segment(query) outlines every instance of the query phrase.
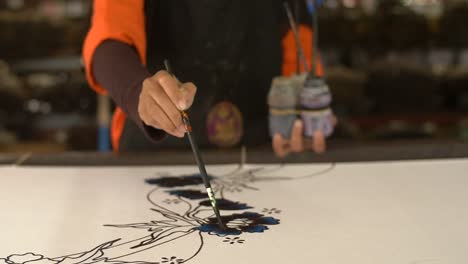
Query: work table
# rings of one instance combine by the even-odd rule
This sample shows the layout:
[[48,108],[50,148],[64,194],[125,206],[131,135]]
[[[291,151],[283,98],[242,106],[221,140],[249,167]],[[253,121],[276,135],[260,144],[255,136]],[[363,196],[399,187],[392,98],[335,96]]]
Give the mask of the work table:
[[[352,142],[354,143],[331,142],[325,154],[302,153],[289,155],[286,159],[280,159],[276,157],[269,146],[247,149],[244,158],[246,163],[282,163],[337,162],[373,161],[396,160],[439,159],[468,157],[468,142],[456,141],[433,141],[420,140],[416,141],[396,141],[368,143]],[[174,150],[164,150],[154,153],[122,153],[118,154],[112,153],[86,152],[69,152],[49,154],[35,153],[26,153],[16,154],[6,153],[0,154],[0,164],[13,164],[31,166],[131,166],[156,165],[195,164],[191,150],[187,147],[186,149]],[[202,154],[206,164],[216,164],[237,163],[241,162],[242,156],[241,148],[223,150],[203,150]]]

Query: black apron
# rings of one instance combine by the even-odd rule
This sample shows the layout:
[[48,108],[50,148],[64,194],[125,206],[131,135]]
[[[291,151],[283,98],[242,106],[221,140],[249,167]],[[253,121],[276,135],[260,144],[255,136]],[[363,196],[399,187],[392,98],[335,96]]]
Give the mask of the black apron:
[[[173,72],[181,82],[192,81],[198,88],[194,103],[188,112],[196,136],[202,148],[210,146],[206,134],[206,118],[209,111],[215,104],[225,100],[232,102],[239,108],[243,116],[244,128],[241,144],[250,145],[264,144],[269,140],[267,124],[268,112],[266,98],[272,78],[281,73],[281,48],[280,19],[282,10],[281,2],[276,0],[145,0],[145,10],[147,41],[147,63],[150,74],[164,69],[163,62],[166,58],[170,60]],[[120,151],[152,151],[169,147],[188,147],[186,140],[170,136],[156,144],[152,144],[132,121],[126,120],[120,143]]]

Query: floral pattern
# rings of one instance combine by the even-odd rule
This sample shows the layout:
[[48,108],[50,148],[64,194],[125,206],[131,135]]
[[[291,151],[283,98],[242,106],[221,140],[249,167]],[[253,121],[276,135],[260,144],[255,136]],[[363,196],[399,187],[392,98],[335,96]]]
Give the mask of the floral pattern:
[[267,209],[269,208],[264,208],[262,211],[262,213],[268,214],[272,215],[270,214],[280,214],[281,212],[282,211],[276,208],[275,208]]
[[[252,207],[247,205],[246,203],[234,202],[229,200],[223,199],[217,199],[217,204],[219,209],[222,210],[240,210],[251,209]],[[211,207],[211,205],[210,200],[204,200],[199,203],[199,205],[207,207]]]
[[271,225],[277,225],[281,222],[277,219],[272,217],[265,217],[264,215],[253,212],[244,212],[244,213],[221,216],[222,222],[229,228],[225,229],[221,229],[219,226],[216,218],[209,218],[208,223],[204,224],[197,228],[197,229],[203,232],[220,236],[233,235],[239,235],[244,232],[249,233],[261,233],[269,229],[268,226]]
[[24,264],[28,263],[35,264],[55,264],[59,262],[51,259],[46,258],[42,255],[31,253],[27,253],[25,254],[13,254],[6,258],[0,258],[0,263],[3,264]]
[[[15,254],[0,259],[0,264],[146,264],[176,264],[190,262],[202,250],[205,236],[216,236],[223,237],[223,242],[231,245],[236,244],[242,244],[246,241],[240,236],[245,233],[253,234],[263,233],[273,226],[280,224],[280,219],[265,215],[280,214],[281,210],[274,208],[264,208],[261,213],[255,212],[254,207],[245,203],[229,200],[224,197],[224,192],[236,192],[256,190],[251,184],[261,181],[270,180],[266,176],[256,176],[264,170],[256,168],[247,170],[239,169],[223,177],[216,177],[210,176],[212,185],[218,199],[218,204],[222,215],[221,217],[228,229],[220,229],[205,193],[199,190],[204,190],[203,182],[199,174],[184,175],[177,177],[169,175],[148,179],[144,182],[155,187],[147,195],[147,200],[151,205],[151,209],[155,214],[155,220],[137,223],[104,225],[107,227],[145,230],[147,234],[137,239],[133,237],[127,240],[120,238],[103,243],[90,250],[75,254],[53,258],[33,253]],[[154,261],[154,254],[141,254],[146,251],[151,250],[158,254],[158,246],[171,242],[175,243],[189,238],[190,243],[184,243],[196,246],[191,252],[180,252],[181,256],[160,257],[158,262]],[[165,205],[178,205],[169,210]],[[153,259],[141,259],[148,255],[152,255]],[[330,168],[322,172],[324,173],[334,168],[333,163]],[[138,259],[138,261],[128,261],[128,259]],[[121,253],[123,255],[115,255],[116,251]],[[235,213],[226,213],[234,210]],[[292,178],[282,177],[287,180]],[[278,181],[277,177],[272,179]]]
[[246,241],[242,239],[239,237],[226,237],[223,241],[223,242],[228,243],[232,245],[233,244],[242,244]]
[[[147,178],[146,183],[153,185],[156,185],[160,187],[165,187],[170,188],[175,187],[179,187],[195,185],[203,184],[203,181],[200,174],[194,174],[190,175],[184,175],[177,177],[163,177],[148,179]],[[213,176],[207,176],[212,180]]]
[[168,193],[175,196],[186,198],[191,200],[195,200],[204,199],[207,197],[207,193],[202,193],[201,191],[195,190],[175,189],[177,190],[170,190],[166,192]]
[[163,257],[161,263],[174,264],[179,264],[184,262],[183,259],[179,259],[175,256],[173,256],[169,258],[167,257]]

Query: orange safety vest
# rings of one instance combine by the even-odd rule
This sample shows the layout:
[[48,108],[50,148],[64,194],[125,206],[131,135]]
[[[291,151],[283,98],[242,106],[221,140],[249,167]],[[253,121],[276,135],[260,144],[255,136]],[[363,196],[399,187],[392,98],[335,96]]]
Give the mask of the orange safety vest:
[[[94,52],[99,45],[106,40],[112,39],[120,41],[136,48],[138,54],[143,64],[146,65],[146,54],[147,46],[145,27],[144,0],[93,0],[93,12],[91,26],[84,43],[83,52],[83,58],[85,66],[86,77],[91,88],[101,94],[107,94],[106,89],[97,83],[92,73],[91,65]],[[282,40],[283,58],[282,72],[284,76],[288,76],[296,72],[296,47],[294,37],[290,30]],[[112,119],[111,130],[111,141],[114,151],[118,151],[120,138],[122,133],[126,118],[125,114],[120,108],[116,108]],[[301,24],[298,29],[303,49],[308,62],[310,65],[312,34],[311,29]],[[320,76],[323,72],[321,64],[319,64],[317,71]],[[301,65],[301,71],[304,69]]]

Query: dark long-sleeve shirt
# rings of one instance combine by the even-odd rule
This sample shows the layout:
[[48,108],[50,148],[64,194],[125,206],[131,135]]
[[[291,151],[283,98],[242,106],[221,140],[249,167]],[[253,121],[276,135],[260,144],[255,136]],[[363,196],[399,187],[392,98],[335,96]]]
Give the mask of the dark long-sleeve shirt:
[[115,102],[126,114],[145,134],[151,141],[157,141],[161,139],[165,136],[165,132],[151,127],[144,124],[138,113],[139,96],[141,92],[143,81],[151,75],[146,68],[141,62],[135,49],[128,45],[119,41],[113,40],[107,40],[98,46],[94,54],[92,62],[92,67],[93,75],[97,83],[104,87]]

